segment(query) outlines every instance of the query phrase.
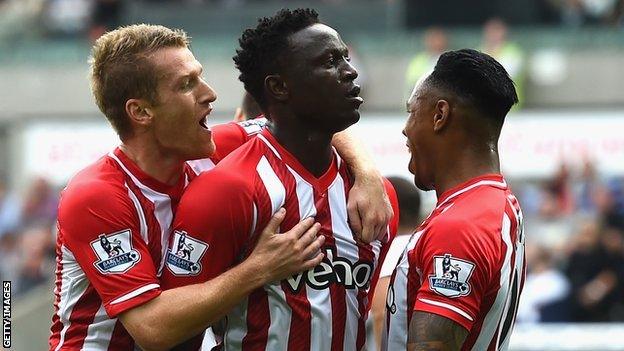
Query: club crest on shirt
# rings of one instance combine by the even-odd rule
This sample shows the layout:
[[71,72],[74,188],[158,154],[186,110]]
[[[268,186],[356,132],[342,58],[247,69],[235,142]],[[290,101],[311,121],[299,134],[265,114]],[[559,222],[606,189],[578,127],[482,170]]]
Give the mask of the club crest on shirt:
[[181,276],[198,275],[201,271],[201,265],[200,260],[208,248],[209,245],[188,235],[186,231],[175,231],[174,234],[172,244],[168,249],[166,263],[168,268],[174,275]]
[[453,258],[451,254],[444,254],[444,256],[434,256],[434,274],[429,276],[429,285],[430,289],[443,296],[454,298],[468,295],[471,290],[469,282],[470,277],[474,269],[475,264],[471,262],[457,258]]
[[140,259],[140,253],[132,247],[131,232],[130,228],[110,234],[100,234],[97,239],[90,242],[91,246],[98,258],[94,265],[102,274],[116,273],[123,273],[135,265]]

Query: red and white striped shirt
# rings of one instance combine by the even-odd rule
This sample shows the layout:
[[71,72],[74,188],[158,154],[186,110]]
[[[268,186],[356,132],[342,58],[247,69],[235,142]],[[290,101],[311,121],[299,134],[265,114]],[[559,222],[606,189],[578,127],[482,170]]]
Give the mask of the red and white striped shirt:
[[386,305],[386,328],[382,344],[384,350],[406,350],[410,322],[414,311],[433,313],[451,319],[470,332],[461,350],[503,350],[507,349],[525,276],[524,238],[522,224],[522,213],[517,200],[501,175],[485,175],[471,180],[445,192],[439,198],[437,206],[412,236],[392,276]]
[[[274,213],[282,206],[286,209],[286,217],[281,226],[281,232],[289,230],[301,220],[311,216],[322,225],[320,232],[326,239],[323,249],[327,257],[320,265],[306,272],[256,290],[229,313],[224,326],[223,345],[224,350],[360,350],[366,341],[365,324],[370,298],[379,272],[378,264],[385,254],[388,245],[378,241],[368,244],[356,242],[347,222],[347,196],[352,184],[346,167],[336,153],[327,172],[318,178],[310,173],[265,129],[260,135],[230,155],[211,171],[203,174],[196,179],[182,198],[174,223],[174,233],[162,280],[163,289],[207,281],[239,262],[250,253],[255,241]],[[396,196],[388,181],[386,187],[397,213]],[[396,220],[390,225],[389,234],[390,239],[396,233]],[[199,338],[190,343],[197,347]]]
[[161,293],[158,277],[162,268],[161,259],[168,244],[174,212],[185,187],[201,171],[212,168],[219,159],[243,143],[260,130],[260,126],[253,126],[247,121],[245,125],[229,124],[213,127],[213,135],[219,151],[214,158],[188,162],[178,183],[172,186],[164,184],[147,175],[118,148],[81,171],[72,178],[63,192],[59,206],[54,313],[49,342],[50,350],[134,350],[134,342],[117,317],[120,313],[149,301]]

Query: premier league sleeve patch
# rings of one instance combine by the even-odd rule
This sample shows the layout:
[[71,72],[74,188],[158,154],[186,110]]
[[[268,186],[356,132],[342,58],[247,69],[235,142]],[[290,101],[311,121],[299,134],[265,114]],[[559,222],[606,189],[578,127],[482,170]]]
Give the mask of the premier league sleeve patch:
[[137,263],[141,257],[140,253],[132,247],[131,232],[130,228],[122,231],[109,234],[100,234],[97,239],[91,242],[90,244],[98,259],[93,265],[103,274],[116,273],[123,273],[127,271]]
[[475,267],[474,263],[457,258],[453,258],[451,254],[444,254],[444,256],[434,256],[434,274],[429,276],[429,285],[430,289],[443,296],[454,298],[468,295],[471,290],[469,280]]
[[193,276],[200,273],[202,267],[200,261],[202,257],[208,249],[209,245],[188,235],[186,231],[175,231],[173,237],[172,245],[168,248],[166,262],[168,268],[175,276]]
[[266,126],[268,122],[266,118],[262,117],[263,118],[257,118],[237,123],[246,131],[247,135],[251,136],[260,133],[265,126]]

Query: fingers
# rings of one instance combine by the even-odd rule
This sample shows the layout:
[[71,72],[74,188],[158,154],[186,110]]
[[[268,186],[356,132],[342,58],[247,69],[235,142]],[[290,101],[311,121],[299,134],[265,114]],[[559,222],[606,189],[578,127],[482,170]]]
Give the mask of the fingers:
[[[284,234],[291,236],[295,238],[299,238],[310,230],[311,230],[313,225],[315,224],[314,222],[314,218],[310,217],[309,217],[298,223],[292,228],[287,232]],[[320,229],[320,225],[316,230],[315,234],[316,236],[316,232]]]
[[310,259],[304,262],[302,266],[302,271],[306,271],[315,267],[319,265],[322,261],[325,255],[321,252],[319,252],[319,253]]
[[365,217],[362,224],[363,228],[360,237],[359,235],[359,239],[365,243],[369,243],[371,242],[376,238],[377,234],[374,218],[369,217]]
[[314,223],[305,233],[305,234],[301,236],[300,240],[301,244],[305,247],[311,244],[317,237],[317,235],[321,227],[320,223]]
[[385,218],[383,220],[381,224],[380,222],[380,226],[377,238],[382,241],[387,241],[388,237],[387,238],[386,234],[389,230],[389,224],[395,214],[394,215],[394,210],[387,196],[386,196],[385,200],[386,204]]
[[376,228],[376,232],[375,239],[384,242],[386,241],[387,225],[381,225],[377,227]]
[[275,234],[284,219],[286,214],[286,210],[284,208],[280,208],[272,217],[263,231],[261,236],[265,236]]
[[375,240],[384,240],[387,231],[387,227],[389,220],[383,217],[370,215],[372,216],[365,216],[363,220],[363,227],[362,234],[357,238],[361,241],[365,243],[369,243]]
[[302,257],[306,258],[311,258],[315,257],[318,252],[320,252],[320,250],[322,246],[325,241],[325,237],[321,235],[322,236],[315,236],[313,240],[307,245],[306,244],[305,248],[302,253]]
[[360,215],[357,205],[349,203],[347,207],[348,219],[349,224],[351,229],[357,238],[361,238],[363,224]]

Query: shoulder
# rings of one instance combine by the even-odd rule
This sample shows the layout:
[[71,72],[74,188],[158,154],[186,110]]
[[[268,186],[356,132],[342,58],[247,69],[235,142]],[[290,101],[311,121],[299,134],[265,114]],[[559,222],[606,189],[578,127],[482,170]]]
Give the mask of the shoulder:
[[220,163],[212,169],[204,172],[197,176],[188,186],[183,195],[180,206],[188,206],[191,202],[201,206],[205,206],[208,200],[213,206],[220,202],[230,201],[234,199],[242,199],[251,198],[254,189],[255,175],[255,165],[253,161],[259,157],[251,158],[244,155],[248,145],[245,146],[231,154]]
[[450,254],[462,256],[483,264],[492,264],[498,261],[500,255],[502,242],[501,232],[506,203],[506,197],[505,192],[499,189],[491,188],[475,192],[446,205],[446,208],[442,208],[443,213],[433,218],[426,228],[421,246],[421,253]]
[[241,189],[248,186],[249,180],[246,174],[240,174],[243,168],[239,167],[222,167],[216,166],[216,167],[208,171],[202,173],[190,183],[185,192],[184,196],[189,193],[222,191],[227,191],[230,187]]
[[478,231],[479,232],[497,232],[500,228],[502,220],[507,204],[507,196],[505,190],[492,187],[481,187],[445,205],[441,209],[442,213],[435,217],[432,221],[431,226],[438,230],[451,231],[462,233]]
[[65,209],[77,210],[103,206],[109,207],[116,204],[118,200],[127,198],[128,191],[125,187],[125,178],[122,172],[112,164],[110,160],[103,158],[77,173],[68,183],[61,196],[59,208],[61,212]]
[[121,171],[117,170],[111,165],[94,164],[95,167],[88,167],[76,175],[69,183],[61,195],[58,211],[58,222],[59,234],[65,242],[87,242],[102,233],[109,233],[128,228],[136,228],[137,211],[130,197],[129,190],[125,185],[125,178]]

